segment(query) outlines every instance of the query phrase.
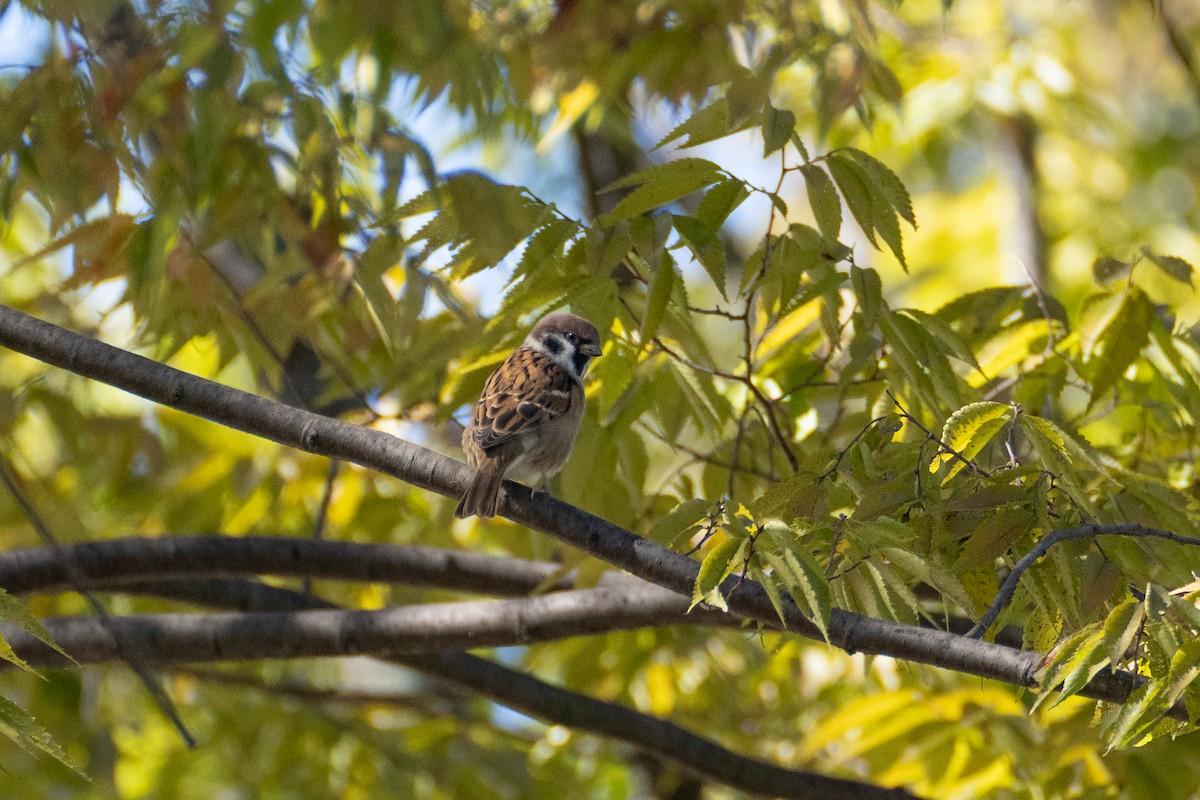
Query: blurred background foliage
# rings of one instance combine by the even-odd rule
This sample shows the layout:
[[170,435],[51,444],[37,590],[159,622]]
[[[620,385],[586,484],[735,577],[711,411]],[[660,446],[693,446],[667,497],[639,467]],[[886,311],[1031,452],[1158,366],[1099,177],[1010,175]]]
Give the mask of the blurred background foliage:
[[[707,529],[708,578],[744,569],[823,618],[831,605],[903,621],[980,615],[1005,568],[1050,530],[1086,521],[1134,521],[1196,536],[1195,409],[1200,406],[1200,345],[1191,264],[1200,259],[1200,7],[1185,0],[736,1],[278,0],[187,2],[104,0],[0,1],[0,296],[6,304],[212,379],[360,422],[455,455],[460,424],[486,377],[543,311],[565,305],[595,321],[609,339],[589,385],[590,413],[555,493],[598,515],[685,551]],[[1142,670],[1155,687],[1133,715],[1077,698],[1037,706],[1027,691],[881,658],[866,661],[777,634],[696,629],[649,630],[505,650],[495,656],[556,683],[670,718],[742,752],[797,767],[906,787],[927,797],[1190,797],[1200,773],[1191,727],[1157,721],[1166,697],[1194,702],[1194,600],[1186,590],[1200,556],[1178,545],[1108,540],[1064,545],[1031,573],[1003,622],[1023,626],[1026,645],[1044,651],[1063,640],[1058,674],[1089,675],[1110,661]],[[189,752],[124,668],[3,678],[4,695],[34,715],[95,782],[89,785],[53,760],[4,749],[0,788],[27,797],[673,797],[700,787],[616,745],[547,726],[393,668],[361,660],[251,665],[237,671],[258,687],[196,671],[169,675],[169,688],[202,746]],[[452,521],[453,502],[176,413],[6,352],[0,354],[0,442],[41,515],[63,541],[214,532],[426,544],[564,561],[592,581],[604,567],[505,522]],[[362,608],[450,598],[434,589],[316,583],[326,597]],[[5,550],[40,544],[26,518],[8,496],[0,498],[0,541]],[[1135,643],[1105,631],[1104,621],[1134,603],[1143,622]],[[87,611],[74,594],[29,599],[36,616]],[[293,686],[389,694],[390,702],[314,699]],[[115,594],[104,599],[114,615],[164,606]]]

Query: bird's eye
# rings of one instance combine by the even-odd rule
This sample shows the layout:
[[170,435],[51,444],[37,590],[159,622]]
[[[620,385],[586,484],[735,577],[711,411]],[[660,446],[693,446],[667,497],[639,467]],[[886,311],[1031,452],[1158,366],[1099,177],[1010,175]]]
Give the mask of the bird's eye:
[[574,333],[569,333],[565,336],[572,344],[576,343],[578,338]]

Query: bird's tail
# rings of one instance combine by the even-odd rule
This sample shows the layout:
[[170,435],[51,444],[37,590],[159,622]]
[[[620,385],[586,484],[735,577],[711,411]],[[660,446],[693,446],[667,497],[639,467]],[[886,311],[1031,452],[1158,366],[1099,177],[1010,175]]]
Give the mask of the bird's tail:
[[456,508],[455,515],[458,519],[473,516],[488,518],[496,516],[498,509],[500,493],[504,475],[503,467],[498,464],[483,464],[476,470]]

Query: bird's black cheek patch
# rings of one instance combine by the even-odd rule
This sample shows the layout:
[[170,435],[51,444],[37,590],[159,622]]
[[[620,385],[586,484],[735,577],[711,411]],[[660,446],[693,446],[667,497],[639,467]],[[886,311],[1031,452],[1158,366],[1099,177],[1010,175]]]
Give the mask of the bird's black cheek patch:
[[563,348],[563,343],[556,336],[547,336],[542,340],[542,344],[549,353],[556,355],[562,352]]

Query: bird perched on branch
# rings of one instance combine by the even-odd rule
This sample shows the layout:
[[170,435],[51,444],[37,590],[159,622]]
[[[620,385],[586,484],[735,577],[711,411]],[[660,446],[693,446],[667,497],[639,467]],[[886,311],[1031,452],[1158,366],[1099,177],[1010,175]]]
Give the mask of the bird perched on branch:
[[581,381],[591,358],[602,355],[597,327],[577,315],[558,313],[542,318],[516,351],[489,377],[462,437],[462,446],[474,474],[456,509],[455,517],[495,517],[503,479],[547,479],[561,469],[569,454],[582,418],[585,399]]

